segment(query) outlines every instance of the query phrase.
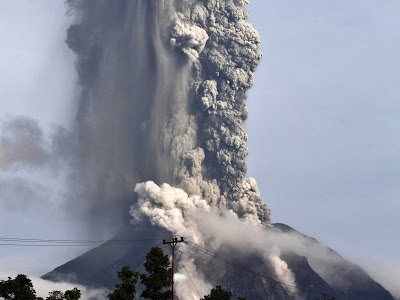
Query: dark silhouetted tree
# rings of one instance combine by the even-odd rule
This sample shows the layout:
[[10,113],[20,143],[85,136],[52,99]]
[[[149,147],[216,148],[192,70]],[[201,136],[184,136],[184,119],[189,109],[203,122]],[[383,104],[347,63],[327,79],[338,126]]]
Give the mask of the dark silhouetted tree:
[[118,276],[121,281],[121,284],[116,284],[113,292],[108,295],[109,300],[134,300],[136,296],[136,285],[139,279],[139,272],[133,272],[129,266],[125,266],[118,272]]
[[[210,295],[206,295],[202,300],[231,300],[232,294],[232,293],[226,290],[225,290],[220,286],[216,286],[216,288],[213,288],[210,293]],[[246,300],[246,299],[242,297],[238,297],[237,300]]]
[[231,300],[232,294],[232,293],[221,288],[221,286],[216,286],[216,288],[214,288],[211,290],[210,295],[205,295],[203,300]]
[[71,290],[67,290],[64,294],[60,291],[54,291],[50,292],[48,298],[47,296],[46,300],[76,300],[80,299],[81,295],[81,291],[75,287],[75,288]]
[[47,298],[45,299],[48,300],[64,300],[64,294],[60,291],[51,291],[53,292],[49,292],[49,294]]
[[144,264],[144,267],[147,273],[140,276],[141,282],[145,287],[145,290],[141,294],[142,297],[153,300],[162,300],[171,298],[171,290],[169,289],[171,285],[171,271],[169,257],[163,253],[162,249],[158,247],[153,247],[150,251],[146,256],[146,260]]
[[19,274],[13,279],[10,277],[8,277],[8,280],[0,280],[0,297],[6,300],[35,300],[44,299],[36,297],[36,292],[33,287],[31,280],[27,276],[23,274]]
[[64,294],[64,299],[67,300],[79,300],[81,297],[81,291],[77,288],[76,287],[71,290],[67,290]]

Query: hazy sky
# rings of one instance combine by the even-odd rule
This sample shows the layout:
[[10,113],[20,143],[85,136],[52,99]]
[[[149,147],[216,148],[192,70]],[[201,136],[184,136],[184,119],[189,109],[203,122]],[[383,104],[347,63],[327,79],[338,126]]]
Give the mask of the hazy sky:
[[[399,214],[400,208],[400,137],[400,83],[400,2],[396,0],[338,0],[332,1],[310,0],[253,0],[250,6],[251,21],[261,36],[264,56],[256,74],[256,82],[249,94],[249,119],[246,126],[249,137],[248,175],[256,178],[262,193],[263,201],[271,207],[273,222],[284,222],[307,234],[317,238],[347,257],[357,261],[378,279],[388,275],[386,286],[400,279],[400,240],[396,237],[400,226]],[[0,0],[0,120],[11,114],[32,116],[48,129],[51,123],[68,127],[73,117],[74,96],[77,92],[73,62],[74,57],[64,44],[66,27],[73,20],[65,14],[64,0]],[[0,172],[0,188],[7,186],[7,194],[0,190],[0,236],[78,238],[82,235],[57,210],[42,204],[40,199],[32,199],[34,204],[25,209],[9,203],[10,188],[4,183],[14,178],[27,176],[28,171],[11,175]],[[0,248],[0,271],[28,272],[38,275],[77,255],[82,249],[52,249],[40,250]],[[43,174],[43,180],[51,180],[51,174]]]

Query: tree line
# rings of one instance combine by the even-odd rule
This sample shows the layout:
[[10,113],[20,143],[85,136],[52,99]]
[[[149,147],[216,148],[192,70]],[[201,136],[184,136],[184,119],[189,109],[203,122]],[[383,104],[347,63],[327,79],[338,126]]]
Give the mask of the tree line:
[[[171,299],[171,290],[172,272],[168,255],[164,254],[163,250],[158,247],[153,247],[147,255],[144,264],[145,273],[134,272],[129,266],[124,266],[118,273],[118,277],[120,282],[116,284],[114,290],[108,294],[108,299],[113,300],[132,300],[136,299],[137,293],[136,287],[139,282],[143,287],[143,291],[138,295],[142,298],[152,300],[166,300]],[[7,300],[45,300],[42,298],[37,296],[30,279],[25,274],[19,274],[13,280],[10,276],[7,280],[0,280],[0,298]],[[81,291],[76,287],[65,292],[57,291],[50,291],[46,300],[79,300],[81,297]],[[217,286],[211,290],[210,295],[205,295],[202,300],[232,300],[232,293],[224,289],[220,286]],[[244,300],[246,299],[238,296],[237,300]]]

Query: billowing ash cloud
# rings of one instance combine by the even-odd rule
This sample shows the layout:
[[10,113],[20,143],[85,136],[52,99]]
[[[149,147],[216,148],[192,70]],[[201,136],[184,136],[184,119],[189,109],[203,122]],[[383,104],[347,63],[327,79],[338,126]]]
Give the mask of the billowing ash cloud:
[[77,22],[69,28],[66,43],[76,54],[76,64],[82,89],[75,131],[78,148],[77,171],[74,176],[76,186],[72,189],[80,192],[79,198],[87,200],[94,212],[109,210],[115,212],[116,207],[126,209],[137,196],[133,189],[136,183],[150,181],[160,184],[165,183],[181,189],[191,197],[198,197],[215,207],[232,209],[241,218],[264,224],[270,224],[270,211],[261,201],[255,179],[245,179],[247,150],[246,146],[247,136],[244,130],[244,122],[247,118],[246,91],[253,83],[253,73],[261,57],[259,35],[247,21],[246,0],[158,0],[113,1],[99,0],[69,0],[68,3],[77,16]]
[[[181,189],[164,183],[160,187],[151,181],[137,184],[135,190],[139,196],[138,202],[131,207],[132,223],[141,222],[143,218],[148,218],[153,225],[166,229],[174,236],[181,236],[189,241],[206,248],[210,251],[217,253],[224,249],[225,257],[235,260],[242,255],[261,258],[265,265],[269,265],[279,281],[285,283],[281,288],[286,290],[287,295],[292,295],[297,292],[295,276],[281,256],[281,246],[286,251],[300,248],[298,238],[276,234],[265,229],[260,220],[238,218],[238,214],[231,210],[215,207],[209,204],[198,195],[191,196]],[[201,295],[208,294],[212,286],[209,279],[214,277],[209,269],[201,269],[201,262],[192,257],[179,253],[179,260],[184,263],[178,265],[178,279],[176,285],[178,295],[184,299],[198,299],[198,294],[191,281],[185,280],[182,274],[189,273]],[[291,241],[290,247],[278,239],[286,238]],[[191,251],[188,245],[181,245],[184,254],[186,250]],[[220,281],[221,277],[216,281]]]

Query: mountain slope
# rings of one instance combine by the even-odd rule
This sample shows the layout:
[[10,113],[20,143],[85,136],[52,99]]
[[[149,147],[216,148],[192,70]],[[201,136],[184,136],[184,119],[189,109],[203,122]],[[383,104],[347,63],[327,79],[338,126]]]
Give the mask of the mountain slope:
[[[257,255],[245,255],[238,253],[230,253],[230,257],[235,257],[233,263],[237,266],[245,266],[245,268],[238,268],[215,257],[208,257],[207,262],[195,258],[198,269],[204,273],[213,285],[219,284],[233,292],[234,296],[242,296],[248,299],[309,299],[323,298],[324,293],[336,299],[359,299],[394,300],[391,294],[359,267],[343,258],[333,250],[323,245],[314,239],[304,235],[284,224],[277,223],[267,230],[280,234],[285,234],[302,239],[309,250],[283,251],[281,256],[295,276],[296,282],[296,287],[279,283],[271,265],[265,263],[263,259]],[[121,244],[105,244],[93,249],[46,274],[41,278],[54,281],[67,281],[92,286],[103,287],[111,289],[118,280],[117,273],[123,266],[128,265],[142,273],[145,256],[151,247],[162,244],[162,238],[169,237],[169,233],[161,229],[147,225],[132,227],[116,236],[112,240],[131,240],[154,239],[141,242]],[[221,250],[217,255],[221,257],[226,257],[226,253]],[[323,252],[329,253],[329,259],[319,254]],[[204,259],[205,255],[195,254]]]

